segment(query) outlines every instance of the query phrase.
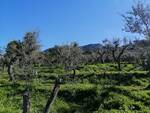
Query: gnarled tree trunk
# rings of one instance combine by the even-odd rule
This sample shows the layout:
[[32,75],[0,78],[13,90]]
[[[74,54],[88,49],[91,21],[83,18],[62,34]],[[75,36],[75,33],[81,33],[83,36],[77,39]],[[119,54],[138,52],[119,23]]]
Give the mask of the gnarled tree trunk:
[[30,113],[30,109],[31,101],[29,89],[27,89],[29,88],[25,89],[23,96],[23,113]]
[[46,106],[44,110],[44,113],[50,113],[52,106],[56,98],[60,88],[60,83],[57,81],[56,80],[54,87],[53,86],[53,90],[51,94],[51,95],[48,100]]
[[123,70],[121,68],[121,63],[119,59],[117,62],[118,67],[118,71],[119,71]]
[[15,79],[13,69],[13,65],[11,64],[8,65],[8,71],[7,69],[10,80],[11,81],[15,83]]

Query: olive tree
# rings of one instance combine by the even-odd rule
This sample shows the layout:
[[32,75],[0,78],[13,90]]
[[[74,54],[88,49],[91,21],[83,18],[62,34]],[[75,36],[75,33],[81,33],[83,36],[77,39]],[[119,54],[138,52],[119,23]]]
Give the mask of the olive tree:
[[143,3],[139,1],[137,4],[132,6],[131,10],[126,13],[127,14],[122,15],[125,21],[124,31],[125,30],[127,32],[136,33],[144,35],[147,39],[150,39],[150,5],[146,5]]
[[15,83],[16,82],[15,77],[14,69],[14,65],[17,61],[19,57],[20,52],[19,54],[21,47],[21,42],[19,41],[14,41],[16,40],[9,42],[6,48],[6,52],[4,56],[3,61],[4,64],[7,68],[7,70],[10,80],[11,81]]
[[98,59],[99,59],[101,63],[105,63],[107,61],[105,60],[112,59],[110,58],[111,54],[109,50],[109,44],[111,44],[107,42],[110,42],[106,39],[104,40],[103,40],[101,45],[103,45],[99,48],[97,48]]
[[105,57],[106,52],[104,48],[98,48],[97,50],[97,54],[98,52],[100,62],[102,63],[106,62],[104,60],[104,55]]
[[150,71],[149,64],[150,63],[148,59],[149,59],[149,56],[150,52],[149,54],[150,48],[150,40],[136,40],[134,43],[135,47],[134,50],[134,54],[133,52],[134,56],[135,54],[136,64],[138,64],[138,66],[142,66],[145,70]]
[[23,113],[28,113],[30,112],[31,96],[30,92],[31,84],[34,78],[35,78],[34,67],[35,65],[34,64],[38,62],[40,47],[39,43],[37,41],[38,33],[36,32],[27,32],[24,37],[22,42],[21,43],[21,48],[19,52],[20,55],[18,63],[19,67],[20,73],[22,77],[25,82],[25,88],[23,96]]
[[[73,70],[73,80],[75,77],[75,73],[76,75],[75,70],[80,67],[78,67],[81,62],[82,52],[80,48],[79,48],[77,43],[71,43],[70,45],[56,46],[56,58],[57,58],[59,63],[63,66],[64,66],[64,69],[67,70]],[[46,104],[44,111],[44,113],[50,113],[52,106],[55,100],[60,89],[60,86],[63,81],[64,83],[64,79],[62,79],[66,77],[68,76],[64,75],[65,77],[61,78],[61,77],[56,78],[54,86],[51,94]]]
[[83,55],[82,56],[83,60],[82,60],[84,64],[93,63],[97,62],[99,59],[98,49],[94,50],[83,51]]
[[[127,49],[131,44],[131,42],[130,42],[125,38],[121,41],[118,37],[117,39],[113,39],[113,41],[106,40],[106,42],[105,42],[107,46],[109,52],[110,52],[115,63],[117,63],[117,68],[120,72],[122,70],[121,67],[121,61],[122,57]],[[122,41],[122,45],[121,43]]]
[[[124,30],[127,32],[136,33],[141,35],[145,37],[148,42],[149,45],[150,35],[150,6],[149,4],[145,4],[140,1],[137,4],[132,6],[131,10],[127,12],[127,13],[123,15],[124,21],[125,19],[125,23]],[[149,61],[150,47],[142,46],[139,45],[138,48],[139,55],[140,55],[138,59],[142,59],[140,60],[142,63],[143,67],[146,67],[149,71],[150,69],[150,68],[148,64],[150,64]]]
[[56,46],[56,51],[58,62],[63,66],[65,70],[69,71],[72,70],[73,72],[73,78],[75,77],[76,73],[76,69],[80,68],[79,67],[79,64],[81,64],[81,61],[83,57],[82,56],[82,50],[79,48],[77,43],[75,42],[71,43],[70,45]]

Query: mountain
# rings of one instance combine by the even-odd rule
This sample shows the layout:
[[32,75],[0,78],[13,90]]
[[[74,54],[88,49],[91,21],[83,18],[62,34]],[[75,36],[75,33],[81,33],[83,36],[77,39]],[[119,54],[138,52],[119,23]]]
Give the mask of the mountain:
[[[98,48],[101,48],[103,46],[100,44],[89,44],[85,45],[79,47],[84,51],[89,51],[94,50]],[[44,50],[45,53],[49,51],[53,51],[54,47]]]
[[81,49],[85,51],[89,51],[97,49],[102,47],[102,45],[100,44],[87,44],[89,45],[80,46]]
[[[96,50],[98,48],[102,48],[102,45],[98,43],[94,44],[89,44],[81,46],[79,47],[84,51],[89,51]],[[150,45],[150,41],[146,40],[134,40],[132,44],[137,47],[137,46],[142,47],[149,47]],[[49,51],[53,51],[54,49],[54,47],[47,49],[44,51],[45,53]],[[130,49],[131,49],[131,48],[130,47]]]

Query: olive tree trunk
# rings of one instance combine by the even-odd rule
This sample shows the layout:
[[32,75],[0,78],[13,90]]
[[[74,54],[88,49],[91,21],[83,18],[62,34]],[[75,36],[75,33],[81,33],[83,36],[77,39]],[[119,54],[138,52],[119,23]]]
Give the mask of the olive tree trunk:
[[15,78],[13,70],[13,65],[11,64],[9,65],[8,66],[8,71],[7,69],[10,80],[11,81],[15,83]]
[[51,95],[48,100],[44,110],[44,113],[50,113],[52,106],[57,96],[60,89],[60,83],[56,81],[52,91]]
[[31,101],[29,89],[25,89],[23,96],[23,113],[30,113],[30,109]]
[[76,69],[73,69],[73,81],[75,79],[76,71]]
[[119,59],[117,62],[118,67],[118,71],[119,71],[123,70],[121,68],[121,63]]

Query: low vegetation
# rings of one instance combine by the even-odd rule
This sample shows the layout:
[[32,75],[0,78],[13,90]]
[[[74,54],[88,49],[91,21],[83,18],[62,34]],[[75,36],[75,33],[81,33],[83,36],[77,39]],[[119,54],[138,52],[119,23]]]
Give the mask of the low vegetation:
[[[120,113],[124,112],[131,113],[141,112],[148,113],[150,109],[149,107],[150,101],[150,90],[146,87],[149,85],[150,79],[146,71],[141,71],[137,70],[127,71],[134,67],[133,65],[129,64],[125,66],[121,72],[116,69],[114,64],[93,64],[87,65],[83,68],[77,72],[77,76],[79,76],[75,82],[66,83],[61,86],[57,99],[52,108],[52,113],[78,113],[76,112],[83,113],[110,113],[110,111],[116,113],[116,112]],[[43,109],[51,91],[56,75],[61,75],[64,69],[59,68],[51,69],[47,67],[42,67],[37,69],[39,73],[34,80],[31,88],[32,94],[31,113],[39,113],[43,112]],[[17,82],[16,86],[11,84],[13,83],[9,81],[7,73],[3,72],[1,77],[0,84],[0,93],[1,97],[0,102],[0,113],[22,113],[22,94],[24,90],[24,85],[23,81]],[[108,68],[107,74],[102,68]],[[52,71],[54,73],[48,73]],[[88,73],[83,73],[86,71]],[[114,65],[114,68],[111,66]],[[48,78],[51,77],[51,79]]]

